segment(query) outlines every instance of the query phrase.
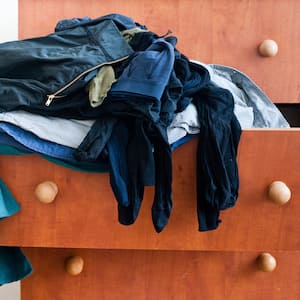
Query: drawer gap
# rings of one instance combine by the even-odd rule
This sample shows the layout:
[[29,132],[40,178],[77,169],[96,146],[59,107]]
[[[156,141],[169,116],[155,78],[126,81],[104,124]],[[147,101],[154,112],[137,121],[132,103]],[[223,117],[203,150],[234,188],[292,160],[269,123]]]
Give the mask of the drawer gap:
[[276,103],[277,108],[278,108],[287,120],[289,123],[291,127],[300,127],[300,103]]

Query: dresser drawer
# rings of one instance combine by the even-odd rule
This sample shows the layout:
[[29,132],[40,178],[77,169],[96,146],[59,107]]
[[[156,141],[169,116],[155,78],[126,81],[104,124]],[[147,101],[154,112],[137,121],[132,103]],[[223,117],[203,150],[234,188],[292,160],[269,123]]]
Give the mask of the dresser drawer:
[[[190,299],[208,299],[215,300],[232,299],[236,300],[293,299],[298,299],[300,295],[299,285],[295,284],[299,280],[300,252],[275,252],[271,254],[276,258],[277,266],[273,272],[262,272],[257,267],[256,259],[260,253],[256,252],[229,252],[183,251],[147,251],[109,250],[58,249],[37,249],[29,248],[24,250],[33,265],[35,272],[21,283],[22,300],[40,299],[47,300],[54,299],[59,300],[88,299],[92,300],[105,299],[117,300],[122,299],[133,299],[137,300],[156,299],[160,300],[171,299],[177,300]],[[83,270],[78,276],[72,276],[64,270],[65,260],[73,255],[80,256],[83,260]]]
[[[99,174],[75,171],[47,161],[37,156],[0,156],[1,177],[21,205],[21,212],[0,222],[0,245],[11,245],[57,247],[146,249],[235,250],[300,250],[300,203],[298,199],[300,192],[299,180],[300,158],[298,149],[300,148],[300,132],[297,128],[288,130],[249,130],[242,133],[238,156],[240,175],[240,195],[234,207],[221,212],[222,222],[215,231],[199,232],[196,211],[196,154],[197,138],[175,150],[173,154],[173,198],[174,206],[169,223],[162,233],[157,234],[152,224],[151,209],[153,198],[153,188],[147,188],[138,219],[134,225],[126,226],[119,224],[117,220],[117,205],[109,183],[109,176],[105,173]],[[275,204],[268,197],[267,190],[271,183],[278,180],[287,183],[292,193],[291,201],[284,205]],[[58,194],[54,202],[47,204],[39,202],[33,194],[38,183],[52,179],[58,186]]]
[[[227,65],[237,68],[251,77],[267,94],[275,102],[300,102],[300,87],[299,83],[300,71],[300,62],[299,58],[300,48],[300,2],[296,0],[275,1],[269,0],[246,0],[238,1],[234,0],[172,1],[163,1],[158,0],[146,1],[128,0],[125,7],[122,1],[107,1],[103,3],[96,0],[91,0],[88,5],[82,0],[71,2],[51,0],[45,1],[19,0],[20,39],[47,34],[53,31],[58,20],[66,18],[82,17],[82,7],[86,8],[84,14],[94,18],[110,13],[115,12],[129,16],[141,24],[145,24],[149,29],[163,36],[170,29],[178,39],[178,49],[192,59],[204,62]],[[260,43],[266,39],[273,39],[278,43],[279,51],[275,57],[267,58],[259,56],[257,49]],[[41,11],[47,12],[47,23],[44,15]]]
[[[275,103],[300,103],[300,87],[299,83],[300,73],[300,62],[299,58],[300,48],[300,20],[298,16],[300,13],[300,2],[296,0],[277,1],[271,0],[261,1],[257,0],[245,1],[229,0],[231,1],[214,0],[212,5],[211,38],[212,42],[211,49],[212,54],[206,61],[235,67],[251,77]],[[276,56],[272,57],[263,57],[259,55],[258,48],[261,43],[267,39],[274,40],[278,46],[278,52]],[[201,59],[201,54],[197,54],[198,59]]]

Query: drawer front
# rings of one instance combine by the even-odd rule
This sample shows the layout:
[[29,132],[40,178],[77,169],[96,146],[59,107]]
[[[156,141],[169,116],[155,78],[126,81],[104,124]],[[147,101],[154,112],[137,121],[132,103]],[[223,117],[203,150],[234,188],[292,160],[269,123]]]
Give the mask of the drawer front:
[[[127,0],[125,6],[123,1],[106,1],[105,3],[94,0],[88,2],[81,0],[74,2],[51,0],[47,1],[19,0],[19,37],[24,38],[52,33],[58,19],[82,17],[82,6],[87,16],[96,17],[115,12],[127,15],[162,36],[171,28],[174,35],[178,37],[178,48],[190,58],[208,63],[214,63],[232,66],[249,75],[270,97],[275,102],[300,102],[300,87],[299,83],[300,73],[300,62],[299,58],[300,48],[300,2],[296,0],[275,1],[271,0],[245,0],[241,1],[231,0],[226,1],[222,0],[164,1],[157,0],[149,1]],[[279,51],[275,57],[267,58],[259,56],[257,50],[259,44],[266,39],[273,39],[278,43]]]
[[[134,225],[126,226],[119,224],[117,220],[117,205],[110,186],[108,174],[85,173],[62,167],[36,156],[0,156],[1,177],[21,205],[21,211],[15,215],[0,221],[0,245],[41,246],[54,247],[150,249],[231,250],[300,250],[300,190],[299,181],[300,159],[299,153],[300,145],[300,130],[249,130],[242,133],[238,157],[240,173],[240,195],[234,207],[221,212],[222,222],[215,231],[199,232],[196,211],[196,169],[195,165],[197,140],[192,141],[175,150],[173,154],[173,198],[174,206],[168,225],[161,234],[156,233],[152,224],[151,209],[153,198],[153,187],[147,188],[138,219]],[[285,205],[277,205],[268,198],[267,189],[271,182],[279,180],[285,182],[292,192],[291,200]],[[38,183],[52,179],[58,186],[58,195],[52,203],[46,204],[35,199],[34,191]]]
[[[300,274],[300,252],[275,252],[271,254],[276,258],[277,266],[273,272],[263,272],[258,269],[256,264],[257,252],[213,252],[191,251],[136,251],[116,250],[48,249],[30,248],[24,250],[35,270],[33,274],[22,281],[21,286],[22,300],[40,299],[47,300],[108,299],[112,300],[131,299],[139,300],[154,299],[162,300],[169,299],[179,300],[200,299],[222,300],[226,299],[243,300],[259,300],[270,299],[274,300],[291,299],[300,299],[300,287],[296,284],[299,280]],[[79,275],[73,276],[64,270],[65,260],[73,255],[80,256],[83,260],[83,270]]]

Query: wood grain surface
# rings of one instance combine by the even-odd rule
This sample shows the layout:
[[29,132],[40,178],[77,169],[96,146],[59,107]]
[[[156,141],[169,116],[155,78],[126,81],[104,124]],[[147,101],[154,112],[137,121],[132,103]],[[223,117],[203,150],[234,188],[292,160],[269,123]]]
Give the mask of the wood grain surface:
[[[196,209],[196,139],[174,151],[173,156],[173,178],[174,206],[169,223],[163,232],[158,235],[154,230],[151,219],[151,207],[153,199],[153,188],[147,188],[139,217],[134,225],[128,226],[120,225],[117,220],[117,207],[109,182],[108,174],[85,173],[68,169],[54,164],[36,155],[26,156],[0,156],[1,177],[21,205],[21,211],[12,217],[0,221],[0,245],[22,245],[35,270],[33,275],[22,281],[22,300],[132,299],[137,300],[186,300],[195,299],[224,300],[300,299],[299,281],[300,277],[300,201],[299,175],[300,163],[300,129],[287,130],[251,130],[243,132],[239,147],[240,193],[237,205],[221,213],[222,222],[217,230],[208,232],[198,232]],[[159,1],[115,0],[111,1],[91,0],[19,0],[19,39],[35,37],[52,33],[57,22],[62,19],[87,16],[94,18],[110,13],[120,13],[128,16],[162,36],[170,29],[178,39],[178,49],[190,58],[204,62],[233,66],[251,77],[275,103],[300,103],[299,77],[300,73],[300,2],[296,0],[277,1],[273,0],[227,0],[173,0]],[[267,196],[268,185],[275,180],[283,180],[292,191],[292,198],[285,206],[275,205]],[[57,198],[50,204],[42,204],[34,198],[34,188],[44,180],[52,180],[57,183],[59,190]],[[265,273],[257,270],[255,260],[260,251],[269,251],[276,258],[278,266],[273,273]],[[84,271],[78,276],[68,276],[63,267],[63,262],[69,255],[80,255],[84,260]],[[279,45],[279,52],[274,58],[263,58],[258,55],[257,48],[261,41],[268,38],[274,39]]]
[[[240,144],[238,158],[240,173],[240,193],[237,203],[234,207],[221,212],[222,222],[217,230],[206,232],[199,232],[196,211],[196,169],[195,165],[197,140],[192,141],[175,150],[173,154],[173,198],[174,206],[169,223],[163,232],[159,234],[155,232],[151,218],[151,207],[153,199],[153,187],[147,188],[140,213],[135,225],[125,226],[118,223],[116,202],[110,186],[108,174],[84,173],[56,165],[37,156],[2,156],[0,160],[0,169],[4,171],[2,178],[21,205],[21,211],[12,217],[0,221],[0,244],[45,247],[103,248],[148,249],[225,250],[300,250],[300,239],[299,235],[300,225],[299,179],[300,159],[299,153],[300,143],[300,130],[252,130],[243,132]],[[292,191],[292,197],[288,204],[282,206],[274,204],[267,196],[267,187],[275,180],[284,181]],[[57,183],[59,191],[56,200],[50,204],[43,204],[35,199],[34,190],[37,184],[46,180],[52,180]]]
[[[274,300],[293,299],[299,299],[300,295],[299,283],[300,275],[300,252],[272,252],[277,261],[277,268],[271,273],[266,273],[258,270],[256,263],[257,252],[174,251],[91,250],[75,249],[23,249],[31,261],[35,270],[34,274],[22,281],[22,300],[42,299],[47,300],[76,300],[80,299],[99,300],[119,300],[123,299],[146,300],[185,300],[198,299],[221,300],[227,299],[234,300],[261,300],[270,299]],[[71,255],[80,255],[84,261],[84,268],[81,274],[73,277],[64,271],[64,260]]]

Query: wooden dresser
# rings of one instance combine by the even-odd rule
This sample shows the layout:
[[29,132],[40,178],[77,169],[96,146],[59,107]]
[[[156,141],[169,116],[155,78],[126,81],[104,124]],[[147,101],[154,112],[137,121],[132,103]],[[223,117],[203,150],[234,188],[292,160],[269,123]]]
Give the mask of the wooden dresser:
[[[25,156],[0,156],[1,176],[21,205],[21,212],[0,222],[0,245],[21,246],[34,268],[34,273],[21,282],[22,300],[103,300],[131,299],[136,300],[192,300],[196,299],[215,300],[225,300],[300,299],[300,128],[285,129],[256,129],[243,131],[239,148],[240,194],[237,205],[221,213],[222,222],[217,230],[199,233],[196,212],[196,139],[175,150],[173,154],[174,179],[173,184],[174,206],[169,223],[162,233],[157,234],[152,226],[151,211],[153,188],[147,188],[140,214],[136,223],[130,226],[120,225],[117,220],[117,206],[109,182],[108,174],[85,173],[62,167],[35,155]],[[19,26],[20,38],[39,36],[52,32],[57,21],[66,18],[89,16],[96,17],[115,12],[129,16],[159,34],[165,34],[169,28],[178,39],[178,49],[192,59],[235,67],[250,76],[274,102],[296,109],[300,99],[300,2],[296,0],[211,0],[121,1],[19,0]],[[37,185],[46,180],[53,180],[58,186],[59,191],[54,203],[44,204],[35,199],[34,190]],[[273,181],[284,181],[291,190],[291,200],[283,205],[274,203],[268,195],[268,188]],[[257,47],[264,39],[273,39],[279,44],[279,53],[273,57],[263,57],[258,54]],[[82,257],[84,261],[83,271],[76,277],[65,272],[65,259],[75,255]],[[258,269],[257,258],[263,252],[269,253],[276,259],[277,267],[273,272],[264,272]]]

